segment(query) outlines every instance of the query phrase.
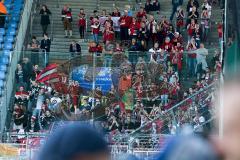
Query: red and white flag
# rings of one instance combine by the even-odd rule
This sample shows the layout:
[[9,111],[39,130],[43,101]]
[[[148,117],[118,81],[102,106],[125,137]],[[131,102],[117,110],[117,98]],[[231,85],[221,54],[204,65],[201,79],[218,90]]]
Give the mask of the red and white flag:
[[59,81],[59,76],[57,72],[57,64],[51,64],[49,65],[41,71],[41,73],[37,76],[36,81],[49,84],[52,83],[60,82]]

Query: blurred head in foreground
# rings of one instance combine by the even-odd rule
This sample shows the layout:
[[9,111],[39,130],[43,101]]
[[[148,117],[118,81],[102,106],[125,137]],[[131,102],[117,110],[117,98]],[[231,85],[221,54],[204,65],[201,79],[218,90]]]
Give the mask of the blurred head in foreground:
[[169,141],[162,153],[157,157],[157,160],[218,160],[218,159],[212,145],[204,138],[200,137],[201,136],[189,135],[185,135],[183,136],[179,136],[175,137]]
[[[222,150],[223,151],[226,158],[226,160],[239,160],[240,158],[240,76],[238,75],[225,80],[225,83],[222,91],[221,92],[223,97],[219,97],[222,99],[223,103],[223,111],[222,109],[223,117],[223,135],[220,142]],[[219,119],[221,115],[219,113],[219,118],[217,119],[217,123],[219,123]]]
[[46,142],[46,144],[45,144],[40,152],[37,160],[108,160],[109,158],[109,154],[107,144],[103,138],[105,137],[94,131],[94,129],[86,125],[80,124],[71,124],[64,127],[63,127],[52,134]]

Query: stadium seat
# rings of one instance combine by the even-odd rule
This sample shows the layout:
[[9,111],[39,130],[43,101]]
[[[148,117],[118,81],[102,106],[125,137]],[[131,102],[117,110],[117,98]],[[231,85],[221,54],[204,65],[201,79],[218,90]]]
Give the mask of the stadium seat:
[[6,43],[4,43],[4,47],[3,48],[7,50],[12,50],[13,48],[13,44],[8,42]]
[[0,72],[0,80],[4,80],[6,77],[5,76],[5,72],[1,71]]
[[[4,81],[2,80],[0,80],[0,88],[2,88],[4,87]],[[0,89],[0,96],[2,94],[2,90]]]
[[12,28],[15,28],[16,29],[18,24],[16,22],[10,21],[9,25],[8,26]]
[[3,50],[3,56],[10,57],[11,53],[11,51],[9,50]]
[[2,71],[6,72],[7,70],[7,65],[4,64],[0,64],[0,71]]
[[3,35],[0,35],[0,42],[1,44],[4,40],[4,39]]
[[13,22],[17,22],[18,24],[19,20],[19,16],[15,16],[11,18],[12,23]]
[[9,28],[7,31],[7,35],[14,36],[16,35],[16,29],[14,28]]
[[0,28],[0,35],[4,35],[5,33],[5,29],[4,28]]
[[1,56],[0,60],[0,64],[3,64],[8,65],[9,63],[9,58],[5,56]]
[[13,43],[14,39],[14,36],[8,35],[10,36],[6,36],[6,41],[9,43]]

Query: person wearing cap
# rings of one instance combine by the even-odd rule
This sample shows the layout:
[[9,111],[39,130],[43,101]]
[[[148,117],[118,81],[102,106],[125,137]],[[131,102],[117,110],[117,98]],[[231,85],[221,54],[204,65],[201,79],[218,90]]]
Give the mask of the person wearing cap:
[[104,136],[99,133],[96,132],[94,128],[85,124],[77,123],[79,124],[70,124],[63,127],[54,132],[48,139],[45,144],[40,151],[39,155],[37,156],[37,160],[92,160],[110,160],[110,155],[107,143],[106,142],[103,138]]

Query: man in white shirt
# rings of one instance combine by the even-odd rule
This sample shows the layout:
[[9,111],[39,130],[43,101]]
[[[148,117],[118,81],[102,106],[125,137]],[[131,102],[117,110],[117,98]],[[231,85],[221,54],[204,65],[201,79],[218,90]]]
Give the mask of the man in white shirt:
[[[200,46],[200,48],[194,51],[196,53],[197,57],[196,56],[197,61],[197,65],[202,64],[202,70],[206,71],[208,67],[208,65],[206,60],[207,54],[208,56],[208,51],[205,47],[203,43],[201,43]],[[197,70],[197,67],[196,68]]]

